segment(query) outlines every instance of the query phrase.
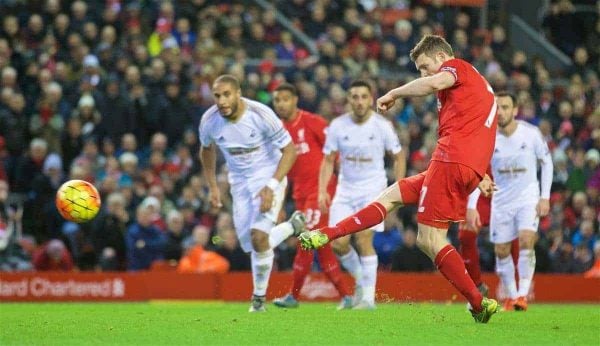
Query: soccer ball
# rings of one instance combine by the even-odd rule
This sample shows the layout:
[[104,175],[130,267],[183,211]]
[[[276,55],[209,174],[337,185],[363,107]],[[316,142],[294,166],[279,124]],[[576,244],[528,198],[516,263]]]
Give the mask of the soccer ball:
[[62,217],[69,221],[80,223],[86,222],[92,220],[97,214],[100,208],[101,204],[100,196],[96,188],[89,182],[81,180],[71,180],[64,183],[58,190],[56,194],[55,203],[58,210]]

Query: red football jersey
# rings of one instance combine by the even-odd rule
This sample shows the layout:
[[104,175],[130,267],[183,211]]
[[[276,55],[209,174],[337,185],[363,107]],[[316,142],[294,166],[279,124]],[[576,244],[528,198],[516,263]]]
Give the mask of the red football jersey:
[[[290,134],[297,150],[297,159],[288,174],[288,178],[293,185],[293,197],[296,201],[304,199],[313,194],[318,193],[319,173],[321,163],[324,155],[322,151],[325,141],[325,131],[327,124],[325,119],[315,114],[302,110],[298,110],[298,116],[291,122],[283,121],[284,126]],[[332,183],[330,183],[329,189],[331,192],[331,184],[335,184],[335,177],[332,177]]]
[[461,59],[452,59],[443,63],[440,70],[452,73],[456,81],[452,87],[438,92],[438,105],[439,117],[438,144],[432,155],[432,160],[459,163],[470,167],[483,177],[491,159],[495,143],[497,123],[497,107],[493,91],[489,84],[472,65]]

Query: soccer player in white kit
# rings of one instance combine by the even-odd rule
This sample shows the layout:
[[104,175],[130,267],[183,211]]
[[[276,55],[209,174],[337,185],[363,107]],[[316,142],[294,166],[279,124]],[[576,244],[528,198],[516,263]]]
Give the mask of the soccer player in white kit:
[[[374,101],[370,83],[358,79],[352,83],[348,92],[348,102],[352,111],[333,120],[327,130],[326,141],[323,150],[325,156],[320,168],[319,187],[319,207],[324,210],[329,206],[331,198],[327,192],[327,187],[333,172],[336,159],[339,153],[340,168],[337,189],[331,202],[329,224],[333,225],[367,205],[378,196],[387,185],[387,180],[384,162],[386,152],[393,155],[395,173],[398,179],[403,178],[406,171],[405,157],[392,123],[371,109]],[[333,241],[333,247],[343,266],[356,280],[355,309],[375,309],[375,289],[378,259],[372,243],[373,237],[372,229],[355,234],[356,243],[360,257],[350,244],[350,235]],[[373,227],[377,231],[383,231],[383,223]]]
[[[493,194],[491,211],[490,230],[491,241],[495,244],[496,262],[496,270],[507,293],[508,298],[504,306],[506,310],[516,310],[525,311],[527,307],[527,295],[530,289],[536,262],[534,247],[537,237],[539,218],[548,214],[550,190],[553,177],[553,166],[549,150],[538,128],[528,123],[515,119],[517,109],[514,96],[505,92],[496,94],[498,109],[498,129],[494,151],[491,163],[493,177],[498,190]],[[511,242],[518,237],[520,250],[517,267],[519,276],[518,291],[515,277],[515,268],[511,253]],[[541,167],[541,185],[537,177],[538,163]]]
[[265,297],[274,257],[273,248],[291,235],[304,231],[304,216],[296,211],[288,221],[275,226],[277,218],[283,203],[287,181],[286,176],[296,158],[296,150],[289,134],[284,128],[282,122],[270,108],[258,102],[242,97],[239,81],[233,75],[221,75],[214,82],[212,88],[215,104],[203,114],[199,128],[199,134],[201,145],[200,156],[203,167],[203,172],[209,186],[210,203],[214,207],[221,207],[221,195],[216,178],[216,146],[222,152],[229,170],[228,175],[233,201],[233,213],[234,225],[243,251],[251,253],[252,276],[254,288],[250,312],[258,312],[265,311]]

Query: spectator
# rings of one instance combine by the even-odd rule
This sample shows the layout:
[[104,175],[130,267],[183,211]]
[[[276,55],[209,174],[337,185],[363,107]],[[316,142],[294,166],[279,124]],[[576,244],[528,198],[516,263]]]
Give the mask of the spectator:
[[397,213],[393,213],[384,221],[385,228],[384,232],[375,232],[373,240],[373,245],[376,251],[378,258],[379,268],[390,269],[394,253],[397,248],[402,245],[402,225]]
[[223,230],[221,233],[219,247],[216,252],[225,258],[230,264],[230,271],[246,271],[250,270],[250,257],[241,249],[234,229],[229,228]]
[[118,192],[115,192],[108,195],[105,202],[106,207],[97,218],[94,223],[92,240],[95,252],[99,256],[98,261],[102,269],[123,270],[126,268],[126,249],[125,238],[128,227],[130,223],[130,217],[126,209],[126,201],[124,195]]
[[128,228],[125,239],[127,258],[127,270],[134,271],[148,269],[153,261],[164,259],[164,248],[166,240],[162,231],[152,224],[152,219],[153,211],[149,205],[142,204],[137,208],[135,222]]
[[74,268],[73,261],[69,252],[62,241],[57,239],[53,239],[38,248],[33,255],[33,263],[36,270],[41,271],[72,271]]
[[544,17],[542,26],[546,31],[546,33],[552,43],[553,43],[568,56],[572,55],[575,49],[581,42],[581,37],[577,32],[576,28],[577,28],[576,18],[573,5],[570,0],[560,0],[550,5],[550,12]]
[[165,249],[165,259],[179,261],[182,255],[182,243],[186,235],[184,232],[184,222],[183,215],[179,212],[173,209],[167,216],[167,237]]
[[587,278],[600,278],[600,242],[597,242],[594,248],[594,253],[595,261],[593,265],[589,270],[585,272],[584,276]]
[[177,271],[181,273],[226,273],[229,269],[230,266],[228,260],[217,253],[206,249],[209,240],[210,232],[206,227],[199,226],[193,229],[192,237],[186,249],[186,253],[181,259],[177,268]]
[[434,269],[433,264],[424,253],[419,250],[416,245],[416,232],[411,229],[406,229],[403,234],[403,244],[396,250],[392,256],[391,269],[393,271],[407,271],[411,272],[422,271],[433,271]]
[[21,238],[22,230],[22,226],[21,222],[23,211],[22,207],[18,207],[12,206],[7,203],[9,192],[9,186],[7,181],[0,179],[0,271],[26,271],[32,269],[31,258],[23,249],[18,242],[18,239]]

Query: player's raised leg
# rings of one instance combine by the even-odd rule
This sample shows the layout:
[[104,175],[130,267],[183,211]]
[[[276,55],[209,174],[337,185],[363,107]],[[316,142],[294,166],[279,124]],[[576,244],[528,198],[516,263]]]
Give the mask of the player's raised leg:
[[290,217],[287,221],[281,223],[272,228],[269,234],[269,246],[274,249],[282,242],[292,235],[297,236],[302,232],[306,230],[306,219],[304,214],[299,211],[295,211]]
[[[397,206],[401,206],[403,201],[398,182],[387,187],[375,201],[353,214],[339,222],[334,226],[326,227],[318,230],[301,233],[299,237],[302,247],[314,249],[319,248],[331,240],[335,239],[370,228],[382,222],[386,217],[388,212]],[[400,181],[411,179],[418,176],[407,178]]]

